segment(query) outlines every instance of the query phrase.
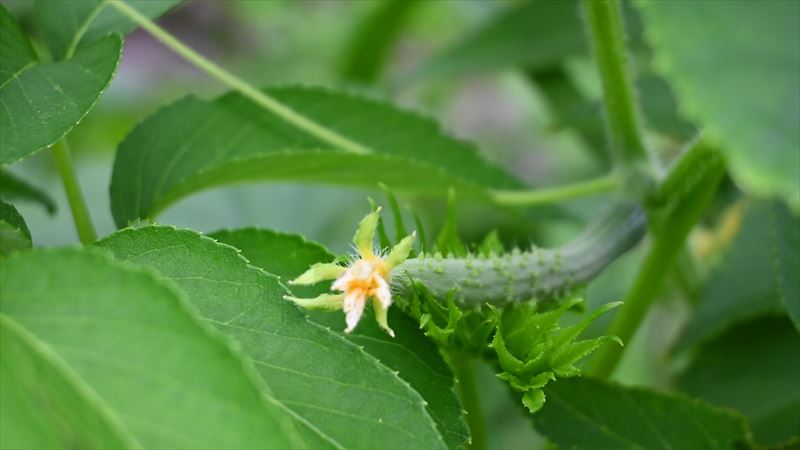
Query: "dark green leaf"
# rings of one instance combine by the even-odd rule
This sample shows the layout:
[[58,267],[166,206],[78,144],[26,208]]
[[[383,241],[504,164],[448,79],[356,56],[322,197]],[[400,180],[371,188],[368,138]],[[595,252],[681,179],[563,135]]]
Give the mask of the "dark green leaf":
[[[0,312],[12,320],[35,341],[35,345],[62,361],[62,375],[82,383],[107,405],[106,411],[145,448],[289,448],[296,439],[287,413],[267,397],[254,372],[224,338],[202,323],[173,284],[157,280],[149,271],[116,261],[95,250],[60,249],[20,253],[7,258],[0,266]],[[98,430],[75,430],[74,435],[79,436]],[[76,441],[70,446],[81,447]]]
[[432,121],[380,102],[320,89],[284,87],[267,89],[268,94],[297,112],[373,150],[370,154],[357,154],[340,151],[318,141],[237,94],[226,95],[214,101],[205,101],[190,97],[167,106],[135,128],[120,145],[113,172],[111,190],[113,214],[118,227],[138,218],[152,217],[178,199],[192,192],[215,185],[253,180],[294,180],[373,187],[380,181],[399,191],[442,196],[452,185],[466,198],[487,198],[485,187],[509,188],[518,186],[517,182],[481,158],[471,145],[445,136]]
[[718,405],[737,409],[747,417],[757,443],[769,445],[776,444],[800,434],[800,361],[797,355],[800,344],[800,336],[787,319],[782,317],[771,317],[754,321],[735,327],[723,335],[700,347],[689,367],[679,378],[679,386],[684,391]]
[[[363,320],[354,333],[345,337],[361,346],[369,353],[394,370],[419,393],[427,403],[426,409],[435,422],[448,448],[463,448],[469,437],[469,431],[464,420],[461,407],[453,391],[453,376],[437,349],[421,332],[417,323],[393,307],[389,314],[389,322],[397,337],[393,340],[372,320]],[[221,231],[210,235],[216,239],[239,248],[251,263],[285,279],[292,279],[298,276],[314,263],[332,261],[334,256],[318,244],[306,240],[299,236],[260,229],[244,229],[231,231]],[[336,330],[342,329],[344,325],[343,315],[334,313],[319,313],[312,316],[314,320]],[[305,295],[315,295],[324,291],[327,286],[322,286],[322,291],[318,288],[304,288],[316,290]],[[292,291],[297,292],[297,287],[293,286]]]
[[19,178],[7,170],[0,168],[0,198],[7,200],[28,200],[36,202],[42,205],[51,216],[56,210],[56,205],[50,196],[40,189]]
[[7,316],[0,314],[0,347],[2,354],[0,361],[0,448],[6,449],[17,448],[140,448],[138,444],[98,395],[73,373],[67,364],[53,351]]
[[[12,53],[9,69],[5,68],[6,56],[2,57],[4,68],[0,72],[0,130],[0,165],[6,165],[26,157],[56,142],[69,132],[89,111],[110,82],[116,69],[122,46],[120,37],[116,35],[107,36],[84,47],[71,58],[57,63],[43,63],[36,60],[33,53],[23,53],[22,49],[31,47],[15,20],[5,8],[0,5],[0,21],[4,30],[0,37],[0,47],[5,55],[8,49],[18,49]],[[14,71],[13,69],[23,62],[23,58],[28,58],[27,62]]]
[[632,388],[587,378],[571,378],[549,384],[546,389],[547,401],[542,409],[532,417],[537,430],[562,448],[595,450],[604,449],[731,449],[747,442],[747,430],[744,420],[731,412],[711,406],[699,400],[637,388]]
[[30,233],[23,218],[13,206],[0,200],[0,256],[16,251],[29,248],[33,245]]
[[[37,4],[43,37],[52,52],[54,59],[60,60],[82,45],[93,42],[103,36],[112,33],[127,34],[135,28],[134,23],[113,8],[105,6],[103,0],[37,0]],[[182,0],[124,0],[148,18],[157,18]]]
[[783,308],[777,290],[771,238],[773,231],[770,217],[771,213],[769,204],[761,202],[748,205],[740,230],[735,239],[700,291],[698,306],[675,346],[677,350],[684,349],[694,344],[720,334],[735,323],[745,321],[756,316],[781,312]]
[[403,81],[433,76],[442,77],[458,75],[470,72],[493,70],[514,66],[522,66],[534,69],[554,65],[569,56],[587,52],[587,47],[578,10],[578,2],[574,0],[563,1],[527,1],[515,7],[509,8],[487,24],[424,63]]
[[800,205],[800,134],[797,127],[800,120],[800,41],[800,1],[772,1],[705,2],[649,1],[640,3],[647,37],[653,48],[658,68],[673,84],[681,104],[687,113],[704,125],[708,135],[722,143],[732,175],[747,190],[760,195],[778,194],[798,209]]
[[313,446],[331,446],[348,448],[445,448],[434,423],[426,411],[423,398],[392,371],[358,347],[340,336],[306,320],[296,306],[282,297],[288,292],[275,277],[247,263],[234,248],[192,232],[163,227],[146,227],[120,231],[99,242],[101,247],[111,250],[119,258],[157,270],[163,278],[173,280],[184,290],[205,319],[238,343],[272,390],[274,396],[298,417],[298,423]]
[[796,328],[800,331],[800,218],[783,205],[775,203],[772,207],[772,216],[773,230],[771,234],[773,246],[773,256],[775,264],[776,280],[779,295],[789,316],[794,323]]

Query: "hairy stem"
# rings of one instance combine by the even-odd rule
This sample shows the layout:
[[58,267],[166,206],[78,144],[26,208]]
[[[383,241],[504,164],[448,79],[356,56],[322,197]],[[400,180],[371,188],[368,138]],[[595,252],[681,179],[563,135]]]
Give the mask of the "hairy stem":
[[244,81],[193,50],[187,46],[132,7],[120,0],[106,0],[107,4],[115,8],[149,33],[156,39],[202,71],[246,97],[289,123],[326,142],[342,150],[360,154],[371,153],[372,150],[300,114]]
[[497,304],[534,299],[547,300],[561,296],[566,292],[591,280],[608,265],[640,241],[646,230],[646,217],[643,209],[631,203],[619,203],[596,220],[579,236],[565,246],[553,249],[533,249],[525,252],[517,251],[502,255],[482,256],[469,256],[465,258],[455,258],[438,255],[424,255],[408,260],[396,269],[398,275],[393,278],[394,287],[402,294],[410,294],[413,281],[422,283],[435,297],[444,298],[452,291],[455,300],[466,306],[474,306],[489,302]]
[[568,185],[551,188],[540,189],[528,191],[518,191],[496,190],[492,192],[492,197],[496,203],[504,205],[516,205],[533,206],[553,203],[581,197],[613,191],[619,186],[619,178],[612,174]]
[[468,448],[479,450],[486,448],[486,434],[485,419],[480,400],[479,393],[474,370],[475,361],[468,355],[464,353],[453,351],[448,351],[447,355],[447,359],[456,377],[459,395],[466,413],[465,417],[469,427],[471,436],[471,442]]
[[625,33],[619,0],[584,0],[583,4],[590,38],[603,89],[603,96],[609,148],[614,153],[619,165],[633,167],[650,161],[641,130],[640,117],[629,69],[629,64],[625,43]]
[[[614,319],[607,334],[614,335],[626,342],[630,342],[644,319],[665,280],[671,273],[670,269],[684,247],[686,237],[712,199],[724,174],[724,168],[721,162],[707,170],[702,180],[694,186],[690,194],[680,200],[665,214],[664,219],[653,225],[653,242],[632,287],[624,298],[624,304]],[[591,375],[607,378],[612,375],[623,353],[623,348],[616,346],[604,346],[597,353],[590,370]]]
[[57,169],[60,175],[70,207],[80,241],[85,245],[90,243],[96,240],[97,236],[82,194],[76,174],[73,166],[67,139],[65,136],[62,140],[53,145],[52,151],[56,164]]

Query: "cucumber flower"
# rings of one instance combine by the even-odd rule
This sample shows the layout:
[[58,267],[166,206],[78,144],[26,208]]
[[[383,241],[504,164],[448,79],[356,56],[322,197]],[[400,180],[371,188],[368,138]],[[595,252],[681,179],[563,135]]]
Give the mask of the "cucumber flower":
[[390,284],[392,270],[406,260],[411,250],[415,236],[415,232],[406,237],[391,249],[385,253],[372,246],[379,218],[380,207],[361,221],[353,239],[353,243],[357,253],[347,267],[334,263],[320,263],[312,265],[307,271],[288,283],[294,285],[308,285],[327,280],[335,280],[330,289],[341,293],[323,294],[313,299],[305,299],[289,296],[284,297],[300,306],[308,309],[343,310],[346,316],[346,333],[352,332],[362,316],[367,300],[371,298],[377,323],[393,338],[395,333],[387,324],[387,312],[392,303]]

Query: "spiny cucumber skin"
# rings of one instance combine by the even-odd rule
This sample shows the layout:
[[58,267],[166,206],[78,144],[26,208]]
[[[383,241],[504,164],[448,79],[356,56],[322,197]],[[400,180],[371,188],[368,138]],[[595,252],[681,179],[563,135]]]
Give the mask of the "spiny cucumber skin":
[[515,251],[505,254],[485,257],[469,255],[465,258],[458,258],[426,255],[408,260],[393,271],[392,285],[402,296],[411,292],[411,280],[422,284],[437,298],[444,299],[448,293],[453,292],[455,300],[465,306],[473,306],[488,302],[499,305],[535,299],[544,300],[562,296],[571,289],[584,284],[592,279],[617,258],[639,242],[646,231],[646,216],[640,208],[625,204],[617,207],[596,221],[580,236],[563,247],[552,249],[534,249],[525,252]]

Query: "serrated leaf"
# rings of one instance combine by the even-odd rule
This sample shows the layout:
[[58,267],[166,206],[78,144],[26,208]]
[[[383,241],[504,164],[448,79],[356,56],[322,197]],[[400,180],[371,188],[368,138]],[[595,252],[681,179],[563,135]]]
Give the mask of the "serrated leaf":
[[[16,21],[4,7],[0,4],[0,23],[2,30],[0,46],[3,50],[2,65],[0,72],[0,127],[0,165],[6,165],[26,157],[56,142],[72,129],[89,111],[111,81],[121,54],[121,38],[116,35],[106,36],[82,48],[69,59],[55,63],[41,63],[32,52],[22,52],[31,47]],[[7,51],[9,60],[7,69]]]
[[[420,331],[420,325],[392,307],[389,312],[389,323],[395,331],[396,339],[391,339],[374,321],[363,320],[353,334],[346,336],[353,342],[364,347],[366,351],[394,370],[419,393],[427,403],[426,409],[435,422],[447,448],[463,448],[469,437],[469,431],[463,416],[460,404],[452,389],[454,380],[452,374],[436,348]],[[334,256],[320,245],[296,235],[274,232],[269,230],[248,228],[237,230],[226,230],[210,234],[213,238],[238,248],[251,263],[284,279],[294,279],[314,263],[332,261]],[[334,331],[344,327],[343,315],[335,313],[317,313],[312,316],[317,322],[326,324]],[[316,295],[327,291],[327,286],[313,288],[306,296]],[[292,291],[296,293],[297,286],[292,286]]]
[[[113,448],[117,449],[140,448],[137,442],[117,419],[106,404],[71,371],[66,363],[55,353],[7,316],[0,314],[0,348],[2,355],[0,359],[0,448]],[[46,405],[47,411],[43,414],[42,405]]]
[[721,143],[732,175],[746,189],[761,196],[778,195],[800,209],[800,141],[800,82],[800,3],[794,1],[738,2],[698,2],[648,1],[640,3],[648,39],[653,49],[658,67],[672,83],[680,102],[687,113],[704,125],[707,134]]
[[424,402],[418,393],[381,363],[342,337],[306,320],[302,312],[282,297],[288,292],[275,277],[247,263],[237,250],[191,231],[160,227],[121,230],[97,243],[118,258],[154,269],[165,279],[173,280],[184,290],[203,318],[239,344],[273,392],[274,397],[296,414],[307,438],[314,440],[313,446],[323,445],[344,448],[445,448],[434,424],[423,406]]
[[685,349],[692,345],[720,334],[733,325],[763,315],[782,312],[783,308],[777,290],[775,268],[773,264],[771,207],[768,203],[760,202],[748,205],[740,230],[718,266],[714,268],[699,293],[699,302],[691,319],[684,329],[675,345],[676,350]]
[[[287,448],[292,446],[294,435],[287,414],[256,385],[257,378],[225,339],[202,323],[173,284],[157,280],[149,271],[116,261],[96,250],[61,249],[26,252],[11,256],[0,265],[0,311],[36,339],[36,345],[58,356],[75,376],[108,406],[108,411],[142,446],[152,448]],[[80,430],[80,435],[94,430]]]
[[40,189],[32,185],[5,169],[0,169],[0,198],[7,200],[29,200],[38,203],[44,207],[50,215],[54,214],[56,210],[56,205],[50,196]]
[[192,192],[220,184],[257,180],[292,180],[372,187],[382,181],[394,190],[420,194],[442,196],[451,186],[466,198],[487,199],[486,187],[511,188],[519,185],[502,171],[483,160],[470,145],[445,136],[432,121],[376,101],[317,88],[281,87],[266,89],[268,94],[295,111],[369,148],[369,154],[357,154],[341,151],[317,140],[234,92],[210,102],[188,97],[162,109],[135,128],[120,145],[115,162],[111,188],[112,211],[117,225],[122,226],[138,218],[153,217],[171,203]]
[[12,252],[29,248],[33,245],[30,233],[23,218],[13,206],[0,200],[0,256],[6,255]]
[[800,330],[800,218],[783,205],[775,203],[772,207],[772,248],[779,296],[789,316],[798,330]]
[[602,449],[731,449],[738,445],[747,443],[748,436],[744,420],[734,413],[713,407],[699,400],[637,388],[631,388],[589,378],[570,378],[551,383],[545,389],[547,400],[542,409],[533,416],[534,425],[538,431],[562,448],[595,450]]
[[[106,6],[104,0],[37,0],[37,5],[43,39],[50,49],[55,60],[60,60],[71,50],[92,42],[107,34],[114,33],[127,34],[135,28],[135,24],[117,10]],[[124,0],[131,6],[146,17],[153,19],[161,15],[182,0]]]
[[552,66],[569,56],[587,52],[587,46],[578,10],[578,2],[574,0],[564,1],[526,1],[517,6],[509,8],[466,37],[424,63],[410,74],[405,81],[434,76],[439,77],[453,76],[476,71],[495,70],[502,67],[517,66],[524,66],[532,69]]
[[746,416],[753,431],[755,441],[764,445],[774,445],[800,434],[800,361],[797,355],[800,344],[800,336],[787,319],[780,317],[770,317],[751,321],[736,327],[701,347],[694,355],[691,364],[678,378],[678,385],[681,390],[718,405],[736,409]]

